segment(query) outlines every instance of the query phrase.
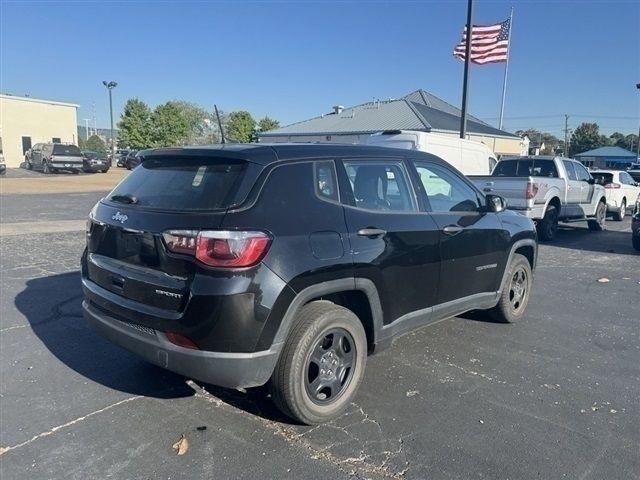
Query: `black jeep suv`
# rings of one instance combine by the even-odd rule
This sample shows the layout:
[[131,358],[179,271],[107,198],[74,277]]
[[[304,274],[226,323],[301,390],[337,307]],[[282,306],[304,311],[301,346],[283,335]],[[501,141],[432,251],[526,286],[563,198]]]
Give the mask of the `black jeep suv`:
[[481,194],[463,175],[437,157],[419,152],[375,147],[339,145],[250,145],[160,149],[149,152],[140,165],[92,209],[87,228],[87,247],[82,259],[85,319],[105,337],[157,365],[205,382],[232,388],[260,386],[270,380],[273,400],[285,413],[306,424],[317,424],[334,418],[351,402],[363,377],[367,355],[379,351],[401,335],[415,328],[474,309],[486,309],[498,321],[511,322],[522,318],[529,299],[537,253],[536,233],[532,220],[505,209],[501,197]]

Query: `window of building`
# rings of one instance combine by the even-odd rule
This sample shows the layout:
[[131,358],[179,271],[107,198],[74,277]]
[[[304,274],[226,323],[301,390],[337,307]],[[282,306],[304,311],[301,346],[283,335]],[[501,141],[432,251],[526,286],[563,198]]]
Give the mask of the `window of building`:
[[52,143],[59,143],[57,144],[61,143],[61,138],[57,137],[53,137],[52,139]]

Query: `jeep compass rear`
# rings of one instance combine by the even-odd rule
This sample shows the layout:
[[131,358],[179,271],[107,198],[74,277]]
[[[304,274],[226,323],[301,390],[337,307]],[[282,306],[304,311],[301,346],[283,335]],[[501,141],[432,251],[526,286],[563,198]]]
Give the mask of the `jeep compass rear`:
[[535,228],[529,219],[505,210],[501,197],[483,196],[467,179],[435,156],[375,147],[299,145],[265,146],[259,144],[150,150],[141,164],[92,210],[87,225],[87,247],[82,257],[83,306],[85,318],[100,334],[152,363],[198,380],[230,388],[256,387],[271,381],[272,397],[282,411],[304,423],[317,424],[334,418],[350,404],[363,377],[367,355],[391,344],[395,338],[418,327],[473,309],[488,309],[495,319],[512,322],[521,319],[527,306],[537,255]]

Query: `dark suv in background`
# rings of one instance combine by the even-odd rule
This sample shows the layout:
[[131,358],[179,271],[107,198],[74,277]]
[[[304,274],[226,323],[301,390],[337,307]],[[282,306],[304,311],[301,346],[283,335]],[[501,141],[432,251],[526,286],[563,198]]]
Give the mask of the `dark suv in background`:
[[46,174],[55,173],[62,170],[69,171],[75,174],[79,173],[83,168],[84,157],[81,151],[77,146],[69,144],[53,143],[40,143],[34,145],[25,156],[25,167],[29,170],[35,169],[41,170]]
[[147,153],[141,164],[92,210],[87,226],[87,247],[82,257],[83,309],[86,320],[105,337],[155,364],[202,381],[233,388],[260,386],[270,380],[273,401],[288,415],[306,424],[324,423],[340,414],[350,404],[364,375],[367,356],[389,346],[394,339],[417,328],[474,309],[482,309],[499,322],[512,322],[521,319],[528,304],[537,254],[536,232],[532,220],[506,209],[500,196],[484,195],[459,172],[434,155],[388,148],[334,145],[253,145],[159,149]]

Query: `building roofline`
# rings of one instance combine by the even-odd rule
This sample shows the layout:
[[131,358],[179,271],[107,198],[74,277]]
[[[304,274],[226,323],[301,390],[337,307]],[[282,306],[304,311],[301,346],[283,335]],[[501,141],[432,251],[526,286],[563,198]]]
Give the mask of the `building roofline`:
[[78,108],[80,107],[80,105],[71,103],[63,102],[52,100],[40,99],[29,97],[19,96],[8,94],[0,94],[0,98],[5,99],[23,101],[37,103],[42,103],[46,104],[64,106]]

